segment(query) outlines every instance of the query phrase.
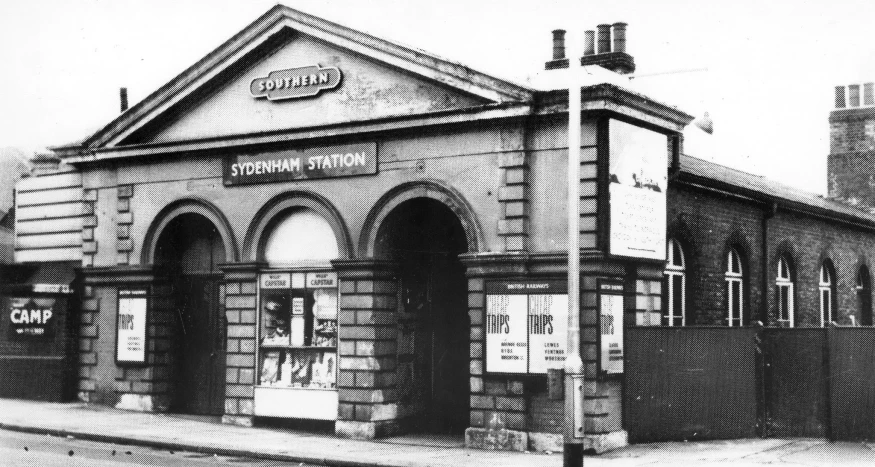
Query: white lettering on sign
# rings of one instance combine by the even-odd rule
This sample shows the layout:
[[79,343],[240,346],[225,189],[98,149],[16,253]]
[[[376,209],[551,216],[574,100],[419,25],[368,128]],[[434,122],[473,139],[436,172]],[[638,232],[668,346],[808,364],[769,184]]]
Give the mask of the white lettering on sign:
[[308,159],[308,168],[311,170],[319,170],[343,167],[366,166],[366,153],[348,153],[346,154],[333,154],[329,155],[313,156]]
[[318,273],[308,273],[306,287],[309,288],[332,288],[337,286],[337,274],[333,272],[322,272]]
[[52,316],[52,309],[25,309],[13,308],[10,315],[10,319],[13,324],[47,324]]
[[289,288],[291,284],[291,274],[287,273],[270,273],[261,275],[261,288],[266,289],[276,289]]

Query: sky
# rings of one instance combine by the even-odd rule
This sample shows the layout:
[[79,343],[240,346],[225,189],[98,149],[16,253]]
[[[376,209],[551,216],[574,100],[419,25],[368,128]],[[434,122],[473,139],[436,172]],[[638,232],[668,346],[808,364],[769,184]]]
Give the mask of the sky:
[[[814,192],[825,193],[829,135],[828,116],[834,105],[833,86],[875,81],[875,42],[869,29],[875,10],[872,0],[695,0],[585,0],[443,0],[439,2],[414,0],[284,0],[282,4],[370,34],[424,50],[484,72],[524,84],[552,57],[552,29],[567,29],[570,41],[602,23],[628,22],[627,49],[637,64],[635,86],[653,97],[697,117],[707,111],[714,122],[714,135],[695,134],[688,137],[687,153]],[[31,151],[82,139],[111,121],[119,113],[118,87],[128,87],[131,106],[192,65],[277,3],[265,0],[33,0],[0,3],[0,147],[18,147]]]

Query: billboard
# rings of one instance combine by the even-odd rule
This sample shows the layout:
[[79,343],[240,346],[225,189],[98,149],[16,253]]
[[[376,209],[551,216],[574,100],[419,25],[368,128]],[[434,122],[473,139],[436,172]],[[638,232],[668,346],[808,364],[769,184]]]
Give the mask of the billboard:
[[666,201],[668,152],[668,137],[664,135],[616,120],[611,120],[609,127],[610,138],[609,143],[610,251],[612,255],[660,260],[665,260],[666,224]]

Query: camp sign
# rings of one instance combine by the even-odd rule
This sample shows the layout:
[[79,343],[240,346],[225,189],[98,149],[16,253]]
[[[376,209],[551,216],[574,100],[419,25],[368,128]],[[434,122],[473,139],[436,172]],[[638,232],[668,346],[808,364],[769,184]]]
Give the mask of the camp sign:
[[234,185],[355,176],[377,173],[377,146],[375,142],[335,146],[329,146],[235,155],[226,158],[223,169],[224,185]]
[[486,310],[484,324],[486,347],[486,372],[491,373],[532,374],[546,374],[549,368],[563,368],[567,346],[567,287],[564,282],[554,281],[520,282],[497,281],[487,283]]
[[54,336],[55,330],[55,298],[27,297],[14,297],[9,300],[9,307],[7,316],[8,322],[9,336],[16,338],[50,338]]

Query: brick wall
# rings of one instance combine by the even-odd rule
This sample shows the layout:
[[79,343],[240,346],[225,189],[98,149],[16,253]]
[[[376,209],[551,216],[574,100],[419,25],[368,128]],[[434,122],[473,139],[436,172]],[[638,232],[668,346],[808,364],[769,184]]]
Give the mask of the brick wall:
[[[755,202],[736,199],[674,184],[668,192],[669,236],[677,237],[683,246],[687,267],[687,323],[691,325],[726,325],[725,278],[726,252],[729,245],[737,246],[745,259],[745,314],[753,320],[761,320],[761,311],[765,300],[766,324],[773,325],[777,318],[777,306],[774,285],[779,255],[786,254],[794,268],[794,304],[797,326],[819,326],[819,271],[824,260],[830,258],[836,269],[835,289],[839,324],[851,325],[850,315],[860,324],[860,316],[856,286],[857,273],[861,264],[871,268],[875,253],[875,236],[863,229],[779,208],[767,223],[767,258],[763,258],[763,240],[762,223],[764,216],[769,216],[771,208]],[[763,291],[763,267],[767,276],[767,290]]]
[[830,116],[830,154],[828,158],[828,188],[830,196],[843,198],[853,203],[858,203],[875,208],[875,173],[871,170],[875,163],[875,108],[869,108],[854,108],[834,110]]
[[761,278],[762,270],[761,245],[762,240],[761,221],[765,208],[727,196],[717,195],[675,184],[670,186],[667,196],[668,228],[668,237],[677,237],[683,246],[687,265],[687,325],[727,325],[727,309],[725,287],[726,255],[730,246],[736,248],[742,256],[745,277],[744,286],[744,315],[747,322],[758,319],[759,306],[762,295]]

